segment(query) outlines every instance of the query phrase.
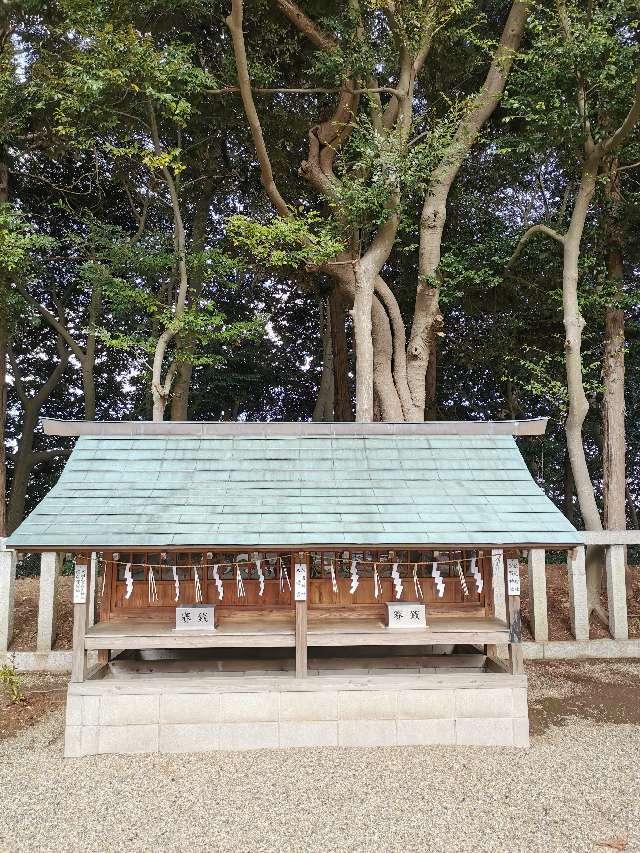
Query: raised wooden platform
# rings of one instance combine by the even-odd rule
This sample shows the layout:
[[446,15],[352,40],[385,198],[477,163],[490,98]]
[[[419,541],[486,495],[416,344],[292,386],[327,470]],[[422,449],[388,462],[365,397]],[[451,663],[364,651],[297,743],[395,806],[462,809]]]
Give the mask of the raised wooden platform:
[[[166,648],[274,648],[295,646],[295,620],[293,614],[283,614],[266,619],[248,614],[226,614],[220,616],[215,632],[177,631],[171,623],[131,620],[100,623],[89,628],[85,635],[85,649],[108,649],[112,650]],[[378,618],[349,618],[331,617],[309,611],[307,641],[309,647],[439,645],[479,645],[508,643],[509,634],[506,624],[498,619],[471,617],[431,616],[427,630],[392,631]]]

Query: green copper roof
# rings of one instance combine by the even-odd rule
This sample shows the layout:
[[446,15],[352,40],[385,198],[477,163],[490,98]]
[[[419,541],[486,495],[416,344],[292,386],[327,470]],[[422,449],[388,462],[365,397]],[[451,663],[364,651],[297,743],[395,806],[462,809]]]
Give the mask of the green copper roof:
[[398,431],[385,435],[228,435],[205,437],[126,435],[122,436],[80,436],[58,483],[13,534],[6,545],[22,550],[44,547],[78,549],[123,547],[236,546],[244,547],[350,545],[570,545],[581,541],[581,536],[534,482],[511,435],[422,435]]

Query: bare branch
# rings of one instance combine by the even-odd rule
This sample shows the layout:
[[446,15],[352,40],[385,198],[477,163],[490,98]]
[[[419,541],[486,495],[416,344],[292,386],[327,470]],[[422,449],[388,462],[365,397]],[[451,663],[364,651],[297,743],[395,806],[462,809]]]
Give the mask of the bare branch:
[[543,234],[551,238],[564,245],[565,241],[565,237],[550,227],[543,224],[537,224],[528,229],[520,239],[512,256],[506,265],[506,269],[510,270],[521,253],[526,243],[534,236],[538,234]]
[[243,31],[243,5],[242,0],[232,0],[232,12],[225,20],[232,36],[240,92],[249,124],[261,171],[261,180],[270,199],[281,216],[289,216],[289,208],[276,186],[269,156],[264,139],[260,122],[252,95]]

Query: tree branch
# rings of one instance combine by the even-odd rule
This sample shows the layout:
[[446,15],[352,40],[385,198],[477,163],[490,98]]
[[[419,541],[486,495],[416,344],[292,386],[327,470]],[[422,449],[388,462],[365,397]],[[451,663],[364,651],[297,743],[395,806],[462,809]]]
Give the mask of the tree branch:
[[331,51],[337,50],[339,46],[337,41],[331,36],[325,32],[311,19],[300,9],[298,5],[290,0],[276,0],[276,4],[282,13],[286,16],[296,29],[304,35],[317,47],[324,50]]
[[232,0],[232,12],[225,20],[232,36],[240,92],[261,170],[261,180],[270,199],[281,216],[289,216],[290,210],[280,193],[275,182],[269,156],[264,139],[260,122],[252,94],[243,31],[243,5],[242,0]]
[[526,243],[534,236],[538,234],[543,234],[551,238],[564,245],[565,237],[553,229],[543,224],[537,224],[528,229],[520,239],[512,256],[506,265],[506,269],[510,270],[521,253]]
[[626,140],[639,120],[640,120],[640,73],[636,79],[635,94],[633,103],[623,122],[613,135],[604,143],[604,150],[605,154],[610,154],[621,146]]

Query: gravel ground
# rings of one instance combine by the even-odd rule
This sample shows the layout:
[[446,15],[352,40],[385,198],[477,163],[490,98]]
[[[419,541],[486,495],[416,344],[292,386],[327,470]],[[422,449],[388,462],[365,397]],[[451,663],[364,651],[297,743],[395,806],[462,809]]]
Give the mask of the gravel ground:
[[[530,750],[465,748],[341,749],[215,753],[193,756],[101,757],[63,761],[62,756],[63,713],[56,711],[14,738],[0,742],[0,851],[10,851],[218,851],[405,851],[497,853],[580,853],[611,850],[640,851],[640,726],[625,722],[614,723],[572,716],[534,736]],[[568,668],[531,668],[531,703],[572,695],[577,670],[583,675],[588,664]],[[638,679],[639,665],[617,666],[620,680]],[[592,664],[595,681],[609,665]]]

